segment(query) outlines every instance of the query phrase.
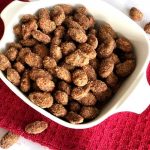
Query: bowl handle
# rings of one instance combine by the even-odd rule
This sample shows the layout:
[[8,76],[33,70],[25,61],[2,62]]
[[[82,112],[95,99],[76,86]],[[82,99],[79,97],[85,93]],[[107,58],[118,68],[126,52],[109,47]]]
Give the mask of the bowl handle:
[[2,19],[4,23],[5,28],[9,23],[10,20],[14,18],[13,17],[18,10],[27,4],[27,2],[25,2],[14,0],[16,1],[13,1],[8,5],[4,8],[0,15],[0,16]]
[[141,78],[138,85],[137,86],[133,92],[124,103],[120,106],[119,107],[116,111],[116,112],[120,112],[124,111],[133,112],[139,114],[143,112],[150,104],[150,85],[149,85],[147,80],[146,78],[146,74],[144,74]]

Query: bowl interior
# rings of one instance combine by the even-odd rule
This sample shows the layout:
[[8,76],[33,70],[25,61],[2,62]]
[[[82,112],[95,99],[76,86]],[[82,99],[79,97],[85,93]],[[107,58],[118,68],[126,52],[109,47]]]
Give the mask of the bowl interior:
[[107,105],[96,119],[88,123],[83,124],[79,125],[74,125],[66,122],[50,114],[44,110],[38,107],[33,104],[15,87],[6,79],[2,73],[1,72],[1,77],[4,82],[10,87],[12,91],[18,95],[22,100],[42,114],[60,124],[70,128],[74,128],[79,129],[91,127],[97,124],[108,117],[119,105],[123,103],[134,89],[134,88],[138,82],[139,78],[143,72],[144,68],[148,61],[149,55],[148,49],[149,50],[148,40],[143,30],[134,22],[121,12],[108,4],[102,1],[97,1],[96,3],[91,0],[87,1],[83,0],[84,1],[75,0],[77,1],[61,0],[56,0],[54,1],[41,1],[26,3],[24,7],[23,7],[14,14],[14,16],[5,30],[5,32],[2,41],[1,39],[0,51],[4,51],[5,47],[8,42],[13,42],[14,40],[13,30],[12,30],[14,25],[18,23],[19,21],[20,16],[27,13],[34,14],[39,8],[46,7],[50,7],[56,4],[60,3],[64,3],[73,5],[77,5],[80,4],[86,6],[90,14],[92,14],[99,22],[104,21],[110,24],[117,33],[127,38],[131,41],[134,46],[137,61],[137,65],[135,70],[130,77],[126,80],[117,93]]

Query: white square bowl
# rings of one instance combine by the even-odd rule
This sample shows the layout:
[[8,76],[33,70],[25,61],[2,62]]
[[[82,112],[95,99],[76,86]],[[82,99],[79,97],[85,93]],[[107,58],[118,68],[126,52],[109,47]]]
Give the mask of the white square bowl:
[[[5,8],[1,14],[1,16],[4,22],[5,27],[5,31],[3,37],[0,42],[0,53],[5,49],[7,43],[14,41],[13,26],[18,23],[21,15],[31,13],[29,14],[34,14],[37,10],[43,7],[50,7],[57,4],[62,3],[74,5],[80,4],[85,6],[92,15],[99,21],[104,21],[110,24],[115,31],[120,35],[122,35],[127,38],[131,41],[134,47],[135,52],[137,61],[137,65],[134,72],[132,74],[123,84],[117,93],[102,111],[99,116],[95,119],[87,123],[77,125],[71,124],[63,120],[56,117],[44,110],[35,105],[17,88],[13,84],[8,81],[2,72],[0,72],[0,77],[13,92],[23,100],[23,101],[34,109],[42,114],[48,118],[58,123],[59,124],[69,128],[79,129],[83,129],[95,126],[111,115],[119,111],[137,111],[133,109],[127,110],[120,110],[119,107],[127,101],[127,99],[135,89],[139,82],[143,76],[145,70],[148,63],[149,55],[150,57],[148,39],[145,33],[142,28],[141,28],[134,22],[128,17],[121,12],[105,2],[100,0],[99,1],[85,0],[78,0],[74,1],[66,0],[54,0],[56,1],[40,0],[42,1],[30,2],[26,2],[14,1]],[[149,102],[145,104],[148,105]]]

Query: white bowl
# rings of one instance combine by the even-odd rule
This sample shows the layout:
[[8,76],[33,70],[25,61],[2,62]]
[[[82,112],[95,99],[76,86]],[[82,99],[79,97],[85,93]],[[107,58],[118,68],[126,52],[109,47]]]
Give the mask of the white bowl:
[[[83,0],[78,0],[74,1],[66,0],[58,0],[52,1],[40,0],[42,1],[30,2],[26,2],[14,1],[5,8],[1,14],[1,16],[4,22],[5,27],[5,31],[2,39],[0,43],[0,51],[4,50],[7,43],[14,41],[13,28],[14,25],[17,24],[21,15],[30,13],[33,14],[39,9],[43,7],[49,7],[59,3],[64,3],[73,5],[80,4],[86,6],[90,13],[99,21],[104,21],[109,23],[117,33],[126,37],[133,43],[137,60],[137,65],[134,72],[132,74],[124,83],[117,93],[107,105],[100,114],[97,118],[87,123],[77,125],[71,124],[63,120],[56,117],[44,110],[35,105],[18,89],[11,83],[5,77],[1,71],[0,73],[0,77],[12,91],[26,103],[34,109],[42,114],[48,118],[58,123],[59,124],[69,128],[79,129],[83,129],[95,126],[111,115],[117,112],[122,111],[131,111],[139,113],[145,109],[149,105],[150,101],[142,102],[137,100],[133,102],[129,102],[130,107],[121,107],[130,100],[129,98],[133,92],[136,88],[139,82],[143,76],[148,63],[148,59],[150,54],[149,49],[148,39],[144,31],[134,22],[128,17],[118,10],[114,8],[110,5],[101,0],[97,1],[87,0],[89,1]],[[143,87],[147,87],[146,81]],[[140,92],[143,93],[144,91]]]

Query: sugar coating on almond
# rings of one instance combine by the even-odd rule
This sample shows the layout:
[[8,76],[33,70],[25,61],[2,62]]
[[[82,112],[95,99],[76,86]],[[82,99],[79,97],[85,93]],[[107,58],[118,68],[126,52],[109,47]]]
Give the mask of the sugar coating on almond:
[[61,46],[61,50],[64,56],[65,55],[66,56],[67,55],[74,51],[75,51],[76,47],[74,43],[72,42],[64,42],[66,43],[62,43]]
[[67,63],[63,61],[63,62],[60,63],[59,66],[64,68],[70,71],[73,71],[75,68],[76,67],[70,64],[67,64]]
[[63,67],[58,67],[55,69],[56,75],[56,77],[67,82],[68,83],[72,82],[71,81],[71,74],[68,70]]
[[21,22],[27,22],[31,20],[37,20],[37,17],[34,15],[28,14],[24,14],[26,15],[21,16]]
[[98,34],[99,38],[104,40],[105,39],[109,37],[110,35],[112,38],[116,38],[116,34],[113,29],[110,25],[111,24],[105,23],[104,23],[99,26],[99,30]]
[[44,77],[42,78],[46,77],[50,79],[52,79],[52,78],[51,74],[47,71],[43,69],[38,69],[32,68],[34,69],[30,70],[29,75],[30,79],[35,81],[38,77],[39,78]]
[[37,121],[30,123],[25,126],[25,132],[29,134],[39,134],[45,131],[48,127],[48,123],[44,121]]
[[84,106],[81,108],[80,115],[85,119],[93,119],[97,117],[99,111],[98,110],[96,107],[88,106]]
[[115,66],[116,64],[120,63],[120,60],[118,56],[114,53],[112,53],[109,58],[106,59],[112,61],[112,64],[113,62]]
[[21,33],[22,29],[22,26],[20,24],[16,24],[13,28],[13,31],[16,36],[20,38],[22,37],[22,31]]
[[82,44],[80,44],[78,48],[82,51],[85,56],[86,57],[90,59],[88,60],[94,59],[96,56],[97,55],[95,50],[94,49],[90,44],[84,43]]
[[90,27],[91,26],[89,18],[84,14],[80,13],[76,13],[74,16],[74,20],[78,22],[82,27],[84,30],[88,30]]
[[22,46],[20,43],[14,42],[10,42],[12,43],[8,43],[8,48],[13,47],[19,50],[23,47]]
[[149,34],[150,34],[150,23],[147,23],[144,27],[144,31]]
[[50,36],[49,36],[38,30],[36,31],[32,31],[32,33],[31,33],[33,37],[34,38],[40,42],[44,43],[45,44],[46,44],[50,43],[51,39]]
[[40,56],[42,58],[46,57],[47,56],[49,51],[47,47],[43,44],[36,44],[34,47],[33,52]]
[[79,69],[75,70],[72,74],[72,79],[74,84],[78,86],[83,86],[87,84],[88,82],[88,77],[85,71],[81,69]]
[[99,45],[97,50],[97,54],[99,58],[106,58],[110,56],[113,52],[114,48],[115,50],[116,45],[115,40],[111,37],[107,37],[103,43]]
[[24,65],[20,62],[19,61],[17,62],[13,65],[14,69],[15,69],[20,73],[22,73],[25,69]]
[[99,68],[99,72],[98,70],[99,75],[101,78],[105,78],[109,76],[112,72],[114,68],[114,63],[111,61],[107,59],[103,59],[100,63]]
[[23,73],[20,83],[20,88],[22,92],[28,92],[30,89],[31,85],[29,75],[29,71],[27,70]]
[[7,78],[10,82],[16,86],[18,86],[20,83],[20,76],[18,72],[14,69],[10,69],[12,68],[8,69],[7,70]]
[[79,101],[82,105],[87,106],[94,106],[96,104],[97,100],[95,96],[90,92],[86,95],[86,96],[79,100],[81,101]]
[[86,7],[82,6],[77,7],[75,10],[77,13],[81,13],[82,14],[87,15],[88,11]]
[[14,47],[12,47],[8,49],[5,54],[7,58],[11,61],[14,61],[16,59],[18,52],[18,50]]
[[56,62],[60,60],[62,57],[62,52],[60,47],[56,45],[51,45],[50,52],[50,56],[56,60]]
[[79,100],[86,96],[90,90],[90,84],[85,85],[87,86],[81,87],[76,87],[72,89],[71,96],[74,100]]
[[95,94],[103,92],[107,90],[107,86],[106,83],[100,80],[94,80],[96,81],[91,81],[90,85],[90,89],[93,93],[95,96]]
[[42,18],[46,19],[50,19],[50,12],[48,8],[41,8],[40,10],[39,8],[38,15],[39,19],[43,19]]
[[20,61],[21,63],[25,63],[25,56],[29,53],[31,53],[31,49],[27,47],[25,48],[21,48],[19,52],[17,57],[17,61]]
[[85,32],[82,27],[78,22],[74,21],[72,17],[68,17],[67,19],[66,17],[65,23],[68,28],[75,28],[81,30],[84,34]]
[[131,52],[132,52],[133,48],[133,47],[130,41],[127,39],[123,37],[121,37],[116,40],[117,47],[123,51],[124,52],[128,52],[126,53]]
[[118,82],[118,78],[113,72],[106,78],[106,82],[108,86],[109,85],[111,87],[115,87]]
[[49,108],[49,111],[54,115],[58,117],[63,117],[67,114],[67,110],[66,109],[62,104],[56,104],[58,103],[54,104]]
[[62,7],[57,5],[55,6],[54,6],[50,12],[51,19],[52,19],[58,27],[60,25],[64,22],[65,18],[65,13]]
[[28,38],[30,39],[24,39],[19,42],[23,45],[21,46],[24,46],[31,47],[35,45],[37,42],[38,41],[32,38]]
[[58,103],[62,104],[63,105],[67,105],[68,103],[68,97],[67,93],[66,93],[62,91],[59,91],[59,90],[55,92],[54,97],[54,98],[57,102]]
[[83,66],[82,68],[85,72],[87,76],[89,81],[96,80],[97,79],[97,75],[95,69],[90,65],[85,65],[87,66]]
[[5,71],[6,69],[11,67],[11,64],[7,57],[3,54],[0,54],[0,70]]
[[27,64],[31,67],[41,68],[42,66],[42,61],[41,57],[34,53],[29,53],[25,55],[25,60],[26,64]]
[[143,17],[143,13],[138,9],[134,7],[133,6],[130,10],[129,14],[131,19],[133,19],[135,21],[141,21]]
[[53,45],[59,46],[61,44],[62,40],[60,37],[56,36],[54,36],[53,38],[52,36],[51,42],[51,46],[55,46]]
[[88,37],[87,43],[89,44],[94,48],[92,49],[96,49],[98,45],[98,40],[96,36],[92,34],[89,34]]
[[36,31],[34,32],[35,34],[38,27],[37,22],[35,20],[31,20],[26,23],[22,24],[22,31],[21,29],[23,38],[25,40],[31,37],[32,33],[32,31]]
[[30,96],[28,96],[31,101],[32,102],[36,105],[42,108],[48,108],[52,106],[53,102],[53,98],[50,94],[50,93],[37,92],[33,92],[28,95]]
[[65,34],[65,27],[63,26],[58,26],[54,31],[54,33],[55,37],[62,38],[63,38],[63,37]]
[[73,6],[72,6],[68,4],[58,4],[58,6],[62,7],[63,10],[66,15],[70,14],[70,12],[71,14],[73,10]]
[[39,26],[42,30],[44,33],[48,34],[55,30],[56,29],[56,25],[55,22],[48,19],[45,19],[43,18],[39,20]]
[[53,91],[55,87],[55,83],[48,78],[38,78],[36,81],[37,86],[43,91],[48,92],[52,92]]
[[81,30],[76,28],[70,28],[68,31],[68,35],[75,41],[79,43],[85,43],[87,41],[87,37],[85,33]]
[[71,123],[74,124],[79,124],[83,122],[84,120],[84,118],[80,115],[72,111],[68,113],[66,117],[66,120]]
[[49,69],[55,68],[57,65],[57,64],[54,58],[48,56],[44,57],[43,62],[43,64],[44,68],[48,70]]
[[0,141],[0,147],[4,149],[7,149],[13,145],[18,141],[19,137],[20,136],[11,132],[9,132],[5,134]]
[[80,50],[76,50],[76,51],[72,53],[65,58],[65,61],[66,63],[76,67],[81,67],[86,65],[89,64],[89,58],[85,56],[84,52],[83,52]]
[[135,69],[135,65],[136,65],[134,60],[126,60],[125,62],[121,63],[116,66],[116,74],[121,77],[126,77],[131,74],[134,70]]

